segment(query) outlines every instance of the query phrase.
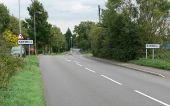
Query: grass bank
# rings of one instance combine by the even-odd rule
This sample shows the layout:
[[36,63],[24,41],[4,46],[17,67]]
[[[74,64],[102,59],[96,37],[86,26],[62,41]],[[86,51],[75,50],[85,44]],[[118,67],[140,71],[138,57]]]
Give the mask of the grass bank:
[[23,68],[14,75],[11,79],[7,90],[1,90],[0,93],[3,97],[0,98],[1,99],[3,99],[3,101],[1,104],[1,106],[45,106],[43,91],[42,81],[41,79],[41,75],[39,70],[38,61],[37,57],[33,56],[31,57],[29,57],[25,58],[25,64]]
[[151,59],[139,58],[141,59],[129,61],[129,63],[131,63],[139,65],[152,67],[166,70],[170,70],[170,61],[168,61],[160,59],[153,59],[155,60]]

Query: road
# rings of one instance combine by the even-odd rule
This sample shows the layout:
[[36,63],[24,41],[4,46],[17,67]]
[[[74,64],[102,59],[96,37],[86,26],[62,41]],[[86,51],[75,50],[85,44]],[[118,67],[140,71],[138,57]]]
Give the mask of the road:
[[58,56],[40,56],[39,59],[40,63],[40,67],[43,77],[45,93],[46,98],[47,106],[170,106],[170,80],[156,76],[124,68],[116,66],[106,63],[96,61],[88,59],[80,55],[62,55]]

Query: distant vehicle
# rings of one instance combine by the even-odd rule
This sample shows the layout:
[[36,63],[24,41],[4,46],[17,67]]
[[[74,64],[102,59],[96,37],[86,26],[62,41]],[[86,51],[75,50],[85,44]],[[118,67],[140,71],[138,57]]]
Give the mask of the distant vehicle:
[[[11,55],[18,57],[20,56],[20,46],[15,46],[17,47],[12,47],[11,51]],[[22,56],[25,57],[25,50],[22,46]]]

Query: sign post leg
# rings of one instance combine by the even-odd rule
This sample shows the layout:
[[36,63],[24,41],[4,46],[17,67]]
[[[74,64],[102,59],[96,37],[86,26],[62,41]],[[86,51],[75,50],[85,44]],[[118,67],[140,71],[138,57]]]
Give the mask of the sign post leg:
[[154,48],[153,50],[152,53],[153,51],[153,55],[152,59],[154,60],[155,54]]
[[30,43],[29,45],[29,57],[30,55]]
[[20,57],[22,57],[22,45],[20,45]]
[[146,48],[146,60],[148,57],[148,50]]

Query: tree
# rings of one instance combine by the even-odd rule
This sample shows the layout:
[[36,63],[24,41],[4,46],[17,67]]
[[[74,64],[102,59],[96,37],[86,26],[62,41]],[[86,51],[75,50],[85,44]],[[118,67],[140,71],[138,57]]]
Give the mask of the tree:
[[4,39],[6,43],[6,45],[7,43],[9,48],[10,48],[14,46],[15,46],[19,45],[17,43],[17,39],[18,41],[17,35],[14,34],[11,30],[7,29],[3,34]]
[[72,46],[71,45],[72,40],[71,42],[72,39],[70,38],[73,36],[71,31],[68,27],[68,31],[67,29],[65,36],[66,42],[66,50],[69,51]]
[[78,36],[76,38],[76,43],[78,47],[85,51],[91,49],[91,46],[89,37],[89,33],[91,29],[91,25],[92,26],[96,24],[94,22],[86,21],[87,22],[82,22],[77,26],[75,26],[74,31]]
[[45,51],[46,48],[49,43],[50,33],[51,27],[52,27],[47,21],[48,17],[48,13],[47,12],[44,8],[42,4],[42,2],[41,4],[38,0],[34,0],[31,5],[27,8],[29,12],[30,18],[28,19],[26,19],[27,24],[29,28],[28,27],[28,32],[30,39],[34,39],[34,14],[35,16],[36,35],[37,47],[38,49],[36,50],[40,50]]
[[65,38],[60,29],[61,28],[56,27],[58,26],[53,26],[51,30],[51,41],[52,51],[55,52],[55,53],[64,51],[65,47]]
[[141,32],[139,33],[142,38],[143,36],[143,44],[150,43],[162,43],[162,36],[165,36],[168,29],[166,28],[169,28],[166,23],[169,16],[168,12],[170,9],[170,2],[167,1],[169,0],[147,0],[147,2],[144,0],[137,0],[139,7],[137,7],[139,11],[138,14],[139,18],[137,20],[138,27],[140,28]]
[[[19,24],[19,19],[14,16],[10,16],[10,22],[9,20],[8,30],[9,30],[15,34],[16,35],[20,34],[19,33],[19,26],[18,28]],[[23,37],[24,35],[24,39],[27,39],[28,36],[26,22],[22,20],[21,19],[22,27],[21,25],[22,33]]]
[[101,29],[101,34],[98,34],[102,40],[100,40],[101,42],[102,43],[98,44],[101,49],[100,50],[99,48],[100,52],[95,52],[100,55],[97,56],[103,57],[115,59],[121,61],[126,61],[138,58],[141,52],[141,48],[142,49],[140,36],[138,34],[138,30],[139,30],[136,23],[133,21],[130,13],[129,10],[125,9],[123,9],[127,6],[123,7],[123,2],[120,0],[115,1],[111,0],[109,0],[107,5],[107,9],[103,11],[103,13],[102,18],[103,18],[101,26],[103,27],[103,29],[105,35],[103,36],[101,36],[102,32],[103,33]]
[[7,7],[2,4],[0,4],[0,53],[1,53],[3,52],[1,51],[6,52],[6,48],[5,41],[4,41],[2,33],[4,32],[8,25],[10,20],[9,18],[10,14],[9,16],[9,12],[7,8]]
[[0,4],[0,17],[1,15],[0,20],[0,34],[4,33],[2,32],[6,30],[4,29],[6,29],[8,25],[10,20],[9,17],[9,12],[6,6],[3,5],[5,4]]

